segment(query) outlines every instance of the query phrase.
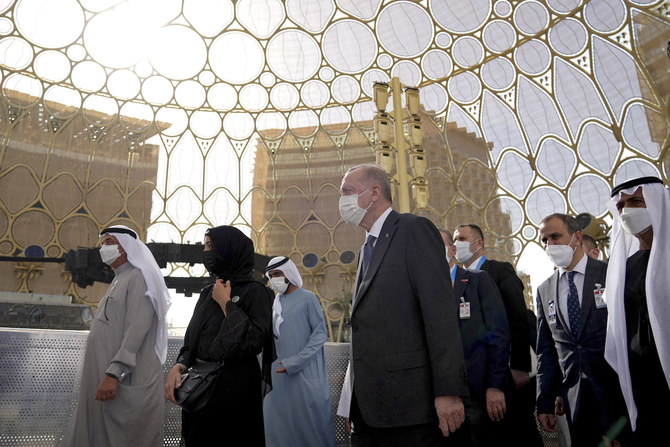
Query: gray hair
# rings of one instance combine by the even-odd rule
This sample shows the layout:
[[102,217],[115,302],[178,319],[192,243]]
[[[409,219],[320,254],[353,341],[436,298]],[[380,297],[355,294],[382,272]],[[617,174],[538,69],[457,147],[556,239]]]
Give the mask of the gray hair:
[[371,186],[376,184],[380,186],[382,197],[392,203],[392,195],[390,183],[388,175],[383,169],[376,165],[368,164],[361,164],[348,169],[347,174],[351,172],[363,169],[363,180]]
[[555,218],[560,219],[565,225],[567,229],[569,234],[572,235],[577,231],[582,231],[582,228],[574,217],[566,214],[558,213],[553,213],[553,214],[546,216],[541,222],[542,225]]

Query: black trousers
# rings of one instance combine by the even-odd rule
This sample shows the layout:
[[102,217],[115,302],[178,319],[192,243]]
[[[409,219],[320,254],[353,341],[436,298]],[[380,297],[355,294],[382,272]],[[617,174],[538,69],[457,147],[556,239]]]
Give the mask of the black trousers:
[[595,396],[587,380],[583,380],[580,387],[579,406],[575,422],[573,423],[569,414],[567,419],[570,432],[571,443],[572,447],[596,447],[601,441],[605,430],[601,427],[600,416],[604,409],[600,408],[596,401]]
[[504,434],[503,429],[504,428],[503,421],[496,422],[491,420],[488,414],[485,397],[480,396],[470,384],[469,386],[470,397],[463,399],[465,407],[466,422],[469,427],[467,427],[470,434],[471,442],[472,447],[486,447],[498,445],[502,445],[501,441]]
[[514,388],[514,384],[510,384],[510,389],[505,392],[507,410],[502,422],[502,430],[503,434],[502,445],[515,445],[527,447],[543,447],[544,443],[539,431],[536,420],[535,411],[536,402],[535,398],[536,388],[536,377],[531,377],[530,382],[526,385],[519,388]]

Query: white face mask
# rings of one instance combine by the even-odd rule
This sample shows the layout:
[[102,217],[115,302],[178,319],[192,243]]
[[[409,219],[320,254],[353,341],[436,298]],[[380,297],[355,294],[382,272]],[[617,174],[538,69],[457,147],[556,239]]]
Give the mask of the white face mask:
[[459,263],[464,263],[470,260],[473,256],[473,252],[471,251],[470,246],[474,241],[471,242],[467,241],[455,241],[454,244],[457,249],[455,256]]
[[649,211],[645,208],[626,208],[628,207],[622,209],[621,213],[619,215],[620,223],[625,231],[632,235],[637,235],[644,232],[652,225],[649,216]]
[[574,233],[570,241],[567,245],[547,245],[545,251],[551,260],[557,267],[561,268],[565,268],[569,266],[572,261],[573,255],[577,247],[572,248],[570,245],[574,238]]
[[445,246],[445,251],[447,262],[450,263],[452,258],[453,257],[449,256],[449,246]]
[[270,284],[273,290],[278,293],[282,294],[283,293],[287,290],[289,284],[286,282],[286,278],[284,277],[273,277],[275,278],[270,278]]
[[358,226],[373,202],[371,201],[367,208],[361,208],[358,204],[358,198],[369,190],[369,188],[357,195],[355,194],[341,196],[339,202],[339,211],[342,218],[347,224],[354,226]]
[[110,265],[114,263],[121,255],[117,245],[102,245],[100,249],[99,248],[101,259],[105,264]]

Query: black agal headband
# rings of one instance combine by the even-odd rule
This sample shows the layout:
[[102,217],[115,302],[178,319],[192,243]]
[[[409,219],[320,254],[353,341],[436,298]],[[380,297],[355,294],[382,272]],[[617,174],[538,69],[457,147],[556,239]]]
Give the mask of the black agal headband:
[[113,227],[110,227],[103,229],[100,234],[100,236],[110,233],[116,233],[127,234],[131,236],[135,239],[137,239],[137,234],[133,231],[129,229],[123,228]]
[[274,264],[270,265],[267,266],[265,270],[266,274],[269,271],[273,270],[282,265],[283,265],[289,261],[289,259],[288,257],[284,257],[284,258],[278,261]]
[[643,184],[661,183],[662,185],[663,181],[660,178],[647,176],[649,177],[643,177],[630,180],[623,183],[617,186],[613,189],[611,193],[611,197],[615,197],[620,191],[627,189],[634,186],[645,185]]

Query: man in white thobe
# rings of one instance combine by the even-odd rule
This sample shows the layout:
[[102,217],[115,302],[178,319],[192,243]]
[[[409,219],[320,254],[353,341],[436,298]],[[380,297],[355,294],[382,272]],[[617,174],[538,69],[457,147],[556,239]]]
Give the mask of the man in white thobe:
[[159,268],[150,251],[133,230],[123,226],[112,226],[101,231],[102,245],[100,251],[102,260],[114,269],[115,277],[99,305],[88,336],[77,406],[65,434],[63,447],[80,447],[163,446],[163,419],[164,407],[162,365],[167,355],[167,325],[165,316],[170,304],[169,294]]
[[605,358],[617,373],[633,431],[633,444],[641,446],[656,445],[660,439],[667,439],[666,421],[667,404],[670,399],[670,302],[670,263],[668,255],[670,248],[670,191],[659,177],[640,177],[621,183],[613,189],[608,206],[613,218],[605,296],[608,312]]

